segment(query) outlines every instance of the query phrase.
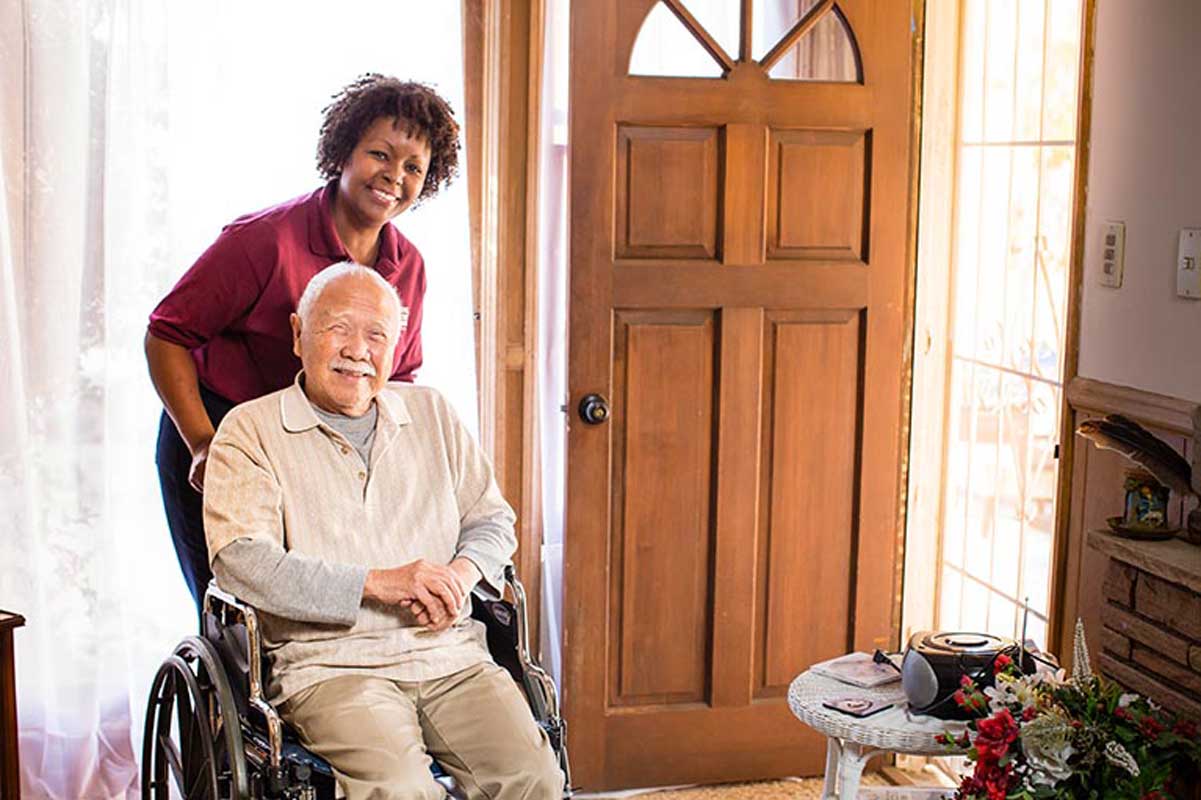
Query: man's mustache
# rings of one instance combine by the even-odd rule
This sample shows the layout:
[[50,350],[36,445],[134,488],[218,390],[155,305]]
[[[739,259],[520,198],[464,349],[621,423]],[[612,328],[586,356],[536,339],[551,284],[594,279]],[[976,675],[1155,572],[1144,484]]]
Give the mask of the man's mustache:
[[372,377],[376,377],[376,371],[372,364],[368,362],[361,362],[340,358],[336,358],[330,362],[329,368],[336,371],[349,372]]

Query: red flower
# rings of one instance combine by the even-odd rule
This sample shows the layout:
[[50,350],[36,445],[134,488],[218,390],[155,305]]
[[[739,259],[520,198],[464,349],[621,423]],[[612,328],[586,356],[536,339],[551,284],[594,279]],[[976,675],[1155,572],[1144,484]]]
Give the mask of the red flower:
[[1157,737],[1164,730],[1164,726],[1152,716],[1148,715],[1141,720],[1140,727],[1140,731],[1145,737],[1153,739]]
[[1114,709],[1113,715],[1120,719],[1128,721],[1132,719],[1131,713],[1125,708],[1120,706]]
[[968,777],[961,783],[959,797],[978,797],[983,796],[991,800],[1005,800],[1010,786],[1014,783],[1013,766],[1001,767],[995,764],[987,764],[977,761],[973,775]]
[[953,696],[955,703],[962,708],[966,708],[968,704],[967,701],[966,696],[963,690],[957,690]]
[[1002,708],[990,718],[980,720],[977,724],[977,728],[981,735],[1012,742],[1018,736],[1019,728],[1008,708]]
[[961,675],[960,684],[963,688],[968,689],[973,688],[974,684],[973,680],[966,674],[962,676]]
[[1010,745],[1016,740],[1019,734],[1019,726],[1007,708],[1003,708],[991,717],[980,720],[977,724],[977,735],[974,744],[978,754],[978,765],[993,766],[1008,753]]
[[1196,724],[1190,720],[1179,720],[1173,727],[1172,732],[1185,739],[1196,739],[1198,736],[1198,729]]
[[1038,713],[1037,709],[1033,706],[1029,706],[1024,708],[1021,715],[1022,721],[1027,722],[1033,719]]
[[993,669],[994,675],[998,674],[1014,663],[1013,662],[1012,658],[1005,654],[1000,654],[995,659],[993,663]]

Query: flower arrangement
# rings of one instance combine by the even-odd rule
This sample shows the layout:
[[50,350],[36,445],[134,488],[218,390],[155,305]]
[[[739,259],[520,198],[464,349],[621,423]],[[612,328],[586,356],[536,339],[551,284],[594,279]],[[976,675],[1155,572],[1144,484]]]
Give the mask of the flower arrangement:
[[1075,671],[1069,679],[1062,670],[1024,675],[1007,655],[994,660],[992,686],[984,686],[965,676],[954,700],[974,716],[962,735],[944,734],[940,740],[956,753],[965,750],[974,770],[961,781],[955,800],[1072,800],[1087,798],[1098,800],[1169,800],[1194,783],[1185,784],[1183,776],[1201,765],[1201,740],[1196,723],[1181,719],[1136,694],[1124,693],[1119,686],[1091,673],[1082,628],[1077,623]]

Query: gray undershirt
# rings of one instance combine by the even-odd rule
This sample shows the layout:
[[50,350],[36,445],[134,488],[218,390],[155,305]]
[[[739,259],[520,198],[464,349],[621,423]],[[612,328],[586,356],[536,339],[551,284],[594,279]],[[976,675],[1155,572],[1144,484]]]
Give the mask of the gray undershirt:
[[[308,622],[352,626],[356,620],[368,568],[332,563],[284,549],[274,542],[264,539],[243,538],[232,542],[218,553],[213,563],[213,571],[222,587],[250,605],[285,618]],[[343,438],[356,450],[364,465],[370,468],[370,453],[375,436],[378,408],[373,401],[368,412],[359,417],[332,414],[310,403],[319,419]]]
[[357,451],[365,466],[370,467],[370,453],[375,436],[378,411],[377,404],[373,401],[368,411],[360,417],[352,417],[328,412],[311,403],[312,408],[320,420],[347,440]]

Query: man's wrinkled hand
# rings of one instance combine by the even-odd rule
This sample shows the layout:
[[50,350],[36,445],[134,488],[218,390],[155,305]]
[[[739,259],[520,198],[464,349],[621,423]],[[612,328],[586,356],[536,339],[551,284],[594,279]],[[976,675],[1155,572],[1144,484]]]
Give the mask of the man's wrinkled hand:
[[466,599],[466,592],[457,575],[447,566],[420,559],[405,565],[386,569],[369,570],[364,587],[364,598],[387,605],[405,606],[418,623],[436,631],[448,628],[455,620]]

